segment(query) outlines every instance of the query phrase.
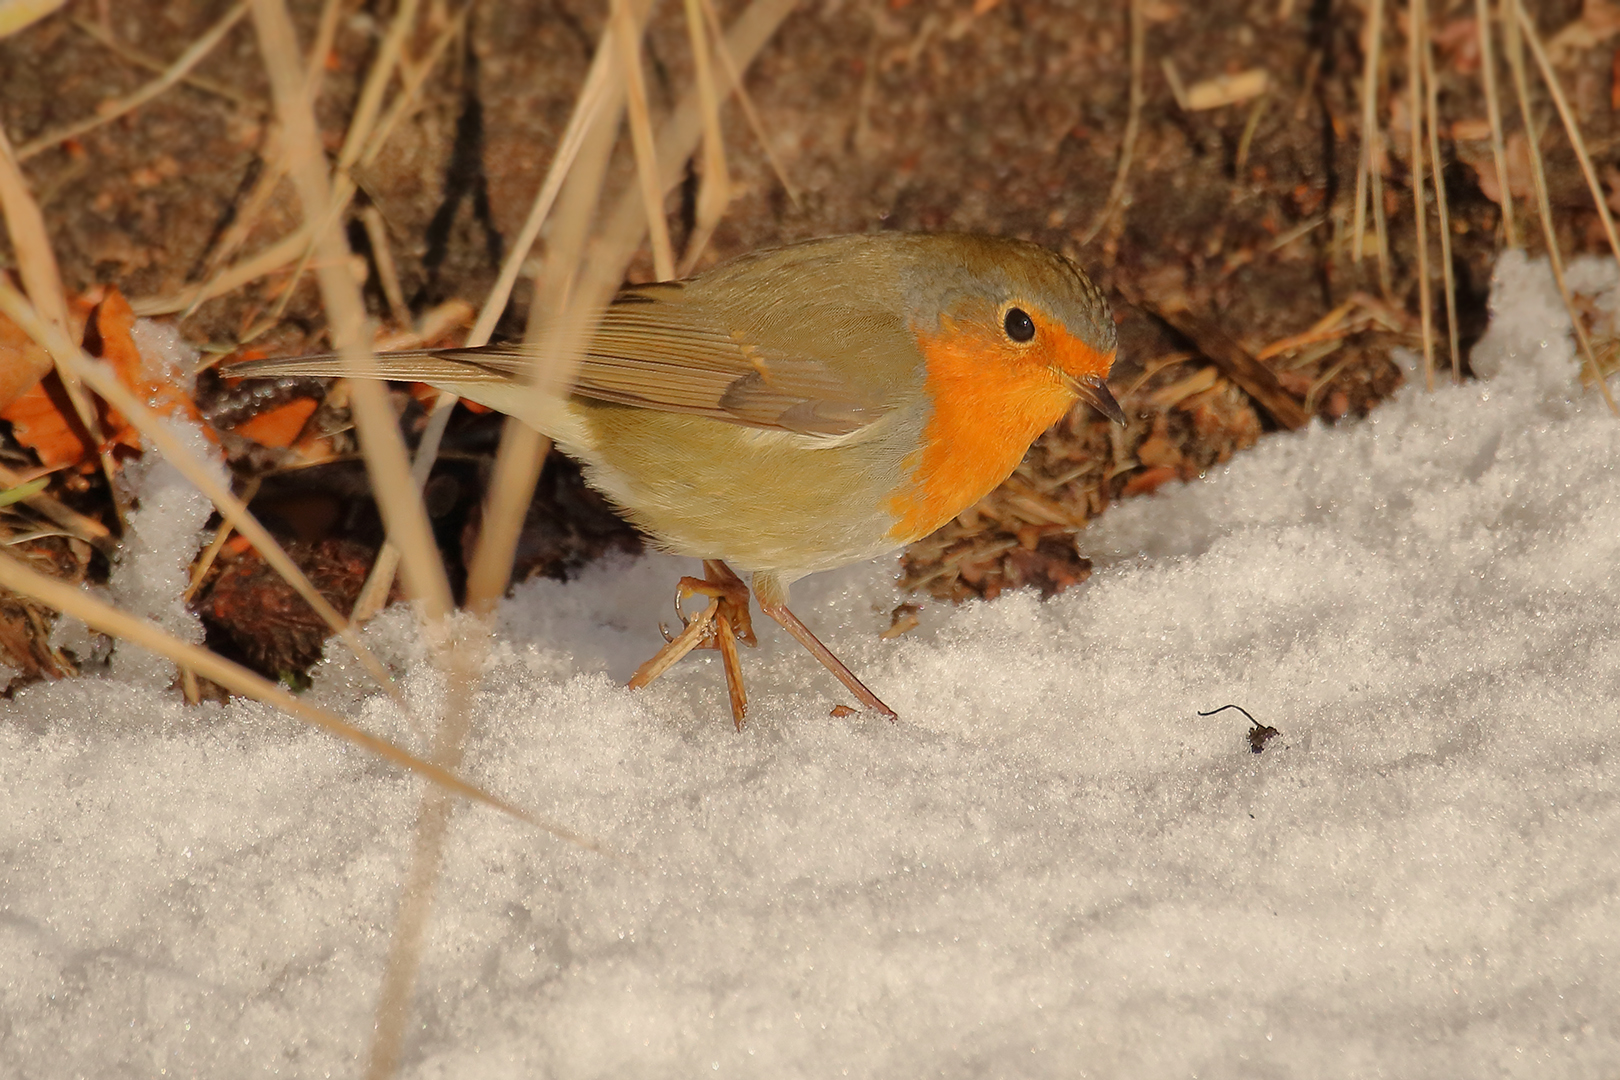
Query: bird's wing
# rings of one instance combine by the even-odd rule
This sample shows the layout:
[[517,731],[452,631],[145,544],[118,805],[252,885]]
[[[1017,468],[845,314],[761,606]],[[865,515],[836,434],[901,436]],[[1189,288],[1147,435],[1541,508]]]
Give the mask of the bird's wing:
[[[813,355],[818,344],[813,328],[790,312],[775,311],[762,328],[732,329],[714,317],[706,304],[689,300],[680,282],[625,289],[609,308],[574,374],[571,392],[580,398],[663,411],[700,415],[742,425],[822,436],[845,436],[871,423],[890,408],[870,387],[858,387],[834,365]],[[468,349],[419,350],[375,355],[361,374],[367,377],[428,382],[480,401],[480,387],[504,398],[501,389],[535,371],[536,359],[522,344],[497,344]],[[255,377],[293,375],[341,376],[350,373],[337,357],[319,356],[255,361],[226,368],[225,374]]]
[[789,343],[774,322],[768,334],[734,305],[729,326],[715,316],[709,304],[688,299],[685,286],[662,284],[624,290],[608,310],[576,374],[574,392],[584,397],[660,410],[692,413],[751,426],[830,436],[847,434],[869,423],[887,409],[816,353],[820,344],[808,326]]

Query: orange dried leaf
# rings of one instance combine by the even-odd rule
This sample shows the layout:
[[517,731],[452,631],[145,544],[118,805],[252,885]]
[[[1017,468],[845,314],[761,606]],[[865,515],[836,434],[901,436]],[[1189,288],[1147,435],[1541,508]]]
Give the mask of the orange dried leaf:
[[34,386],[53,368],[49,354],[6,317],[0,315],[0,410],[3,410]]
[[81,425],[59,380],[54,373],[35,384],[0,413],[0,418],[11,423],[14,437],[20,445],[32,449],[44,467],[54,469],[66,466],[85,465],[92,469],[95,465],[91,441]]
[[313,398],[304,397],[295,399],[261,413],[234,427],[234,433],[254,441],[264,446],[282,449],[292,446],[306,423],[318,408],[319,402]]
[[[161,416],[182,415],[203,427],[211,437],[212,432],[204,422],[189,391],[184,373],[161,359],[144,357],[136,347],[131,333],[136,318],[126,299],[116,288],[108,287],[106,297],[96,309],[93,323],[100,348],[92,350],[113,367],[121,382]],[[110,442],[139,449],[141,444],[138,431],[114,410],[106,409],[105,432]],[[87,331],[87,343],[94,345],[91,334]]]
[[1180,473],[1176,468],[1169,466],[1157,466],[1143,471],[1131,477],[1120,493],[1126,497],[1149,493],[1171,480],[1179,478]]
[[425,409],[431,409],[439,397],[440,391],[436,388],[421,382],[413,382],[408,386],[408,391],[413,399]]
[[[201,417],[189,393],[183,373],[159,360],[148,362],[136,348],[131,333],[136,317],[121,293],[107,285],[72,301],[74,316],[88,320],[81,333],[87,351],[109,363],[122,383],[161,415],[183,414],[198,423],[212,437],[212,432]],[[97,447],[76,414],[57,376],[53,374],[35,384],[0,412],[0,418],[12,422],[14,436],[20,444],[33,450],[45,467],[77,466],[85,472],[96,468]],[[124,446],[139,453],[141,444],[138,430],[116,411],[98,401],[98,411],[104,435],[111,447]]]

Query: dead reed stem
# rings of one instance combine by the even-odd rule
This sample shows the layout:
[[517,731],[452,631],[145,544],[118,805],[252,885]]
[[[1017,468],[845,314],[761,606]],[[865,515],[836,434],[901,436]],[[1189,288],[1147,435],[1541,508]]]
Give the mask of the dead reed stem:
[[1513,0],[1523,37],[1537,63],[1539,71],[1559,114],[1586,181],[1612,253],[1620,264],[1620,239],[1617,235],[1614,220],[1607,203],[1606,195],[1596,173],[1577,119],[1568,101],[1534,25],[1519,0]]
[[641,198],[645,209],[656,275],[661,280],[669,280],[675,277],[675,262],[663,206],[663,193],[658,184],[651,120],[640,56],[641,27],[630,7],[629,0],[612,0],[613,39],[621,78],[626,89],[628,119]]
[[1461,357],[1456,302],[1455,273],[1452,260],[1451,227],[1439,140],[1438,90],[1433,58],[1432,45],[1425,31],[1422,44],[1423,73],[1426,90],[1426,116],[1431,173],[1436,201],[1438,231],[1440,240],[1442,277],[1447,317],[1448,341],[1453,381],[1461,383]]
[[1355,198],[1351,235],[1352,259],[1358,262],[1363,258],[1367,201],[1370,195],[1369,184],[1373,170],[1377,168],[1374,151],[1374,138],[1377,131],[1377,103],[1380,69],[1384,0],[1370,0],[1363,44],[1364,66],[1360,98],[1361,112],[1361,145],[1357,171]]
[[1620,415],[1620,410],[1609,390],[1582,319],[1569,289],[1550,206],[1543,161],[1539,144],[1540,134],[1534,121],[1523,55],[1520,14],[1518,0],[1506,0],[1512,7],[1508,21],[1507,52],[1522,119],[1531,151],[1529,157],[1537,208],[1554,277],[1572,324],[1573,331],[1591,374],[1611,412]]
[[1429,277],[1422,138],[1424,108],[1422,51],[1426,35],[1427,17],[1425,0],[1411,0],[1408,24],[1408,62],[1410,133],[1410,167],[1415,223],[1421,328],[1426,389],[1434,391],[1432,307],[1431,286]]
[[1512,193],[1510,188],[1500,105],[1496,80],[1496,66],[1489,0],[1476,0],[1476,19],[1480,40],[1482,82],[1491,132],[1493,156],[1501,199],[1503,238],[1505,245],[1510,248],[1519,247],[1521,243],[1516,224]]
[[[281,0],[252,0],[252,10],[277,109],[285,133],[290,173],[308,221],[326,223],[315,231],[316,270],[336,349],[357,373],[364,369],[369,353],[363,303],[349,267],[349,250],[343,234],[329,214],[331,189],[309,100],[302,94],[303,79],[293,26]],[[389,536],[402,550],[406,586],[429,622],[443,618],[451,609],[450,591],[424,509],[409,485],[409,465],[404,443],[384,386],[359,377],[352,382],[351,397],[354,416],[372,484]]]
[[708,244],[731,199],[731,186],[720,119],[721,95],[718,90],[709,48],[710,30],[700,0],[685,0],[684,13],[694,65],[694,78],[698,90],[704,125],[701,184],[696,202],[693,229],[677,271],[683,277],[691,273]]

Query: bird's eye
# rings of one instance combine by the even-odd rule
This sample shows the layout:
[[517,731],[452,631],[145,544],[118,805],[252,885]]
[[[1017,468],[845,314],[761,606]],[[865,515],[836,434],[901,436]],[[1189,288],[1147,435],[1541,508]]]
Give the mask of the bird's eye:
[[1036,329],[1032,319],[1029,314],[1019,307],[1012,307],[1007,312],[1004,319],[1004,329],[1008,337],[1014,341],[1022,343],[1032,340],[1035,335]]

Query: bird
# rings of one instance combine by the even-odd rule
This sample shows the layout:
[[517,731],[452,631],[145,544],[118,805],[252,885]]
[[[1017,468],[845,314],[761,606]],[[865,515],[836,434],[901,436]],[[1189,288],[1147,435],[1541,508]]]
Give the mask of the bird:
[[[871,559],[926,536],[990,492],[1013,472],[1034,440],[1081,401],[1118,424],[1126,418],[1106,383],[1117,349],[1114,320],[1102,291],[1069,259],[1029,241],[973,234],[884,232],[825,237],[754,251],[682,280],[625,286],[610,301],[565,394],[536,393],[530,384],[544,359],[522,343],[380,353],[360,375],[422,382],[515,417],[544,435],[582,466],[584,477],[660,548],[704,560],[705,579],[682,578],[676,600],[707,594],[710,606],[630,681],[643,686],[696,644],[721,649],[739,732],[747,706],[735,660],[737,637],[753,644],[746,587],[730,566],[747,571],[760,608],[812,653],[865,707],[894,720],[893,711],[822,644],[789,608],[791,584],[808,574]],[[253,360],[223,370],[233,376],[354,375],[337,356],[322,356]]]

